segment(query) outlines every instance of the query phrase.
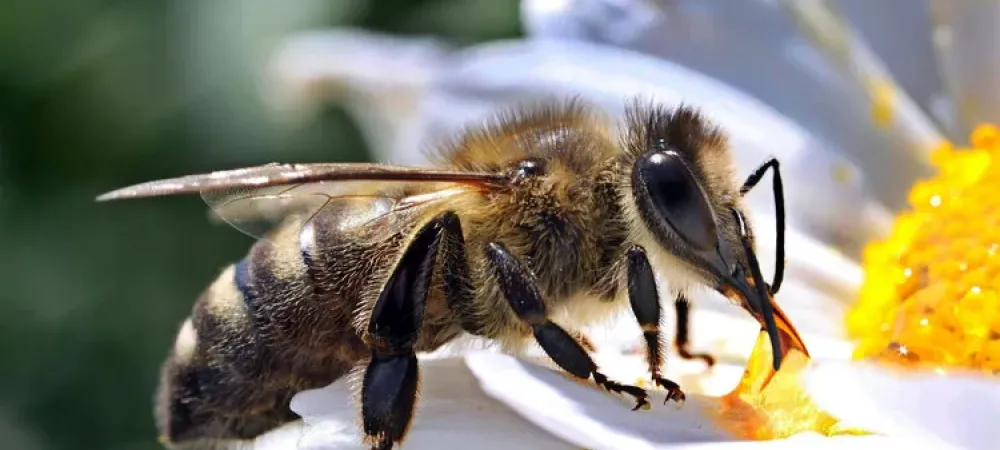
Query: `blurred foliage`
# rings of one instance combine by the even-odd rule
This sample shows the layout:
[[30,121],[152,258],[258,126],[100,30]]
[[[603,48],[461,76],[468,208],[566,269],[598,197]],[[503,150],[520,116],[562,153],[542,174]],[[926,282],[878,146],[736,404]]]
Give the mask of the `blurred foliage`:
[[210,170],[279,161],[366,160],[368,156],[358,132],[344,112],[334,106],[304,127],[283,130],[261,103],[258,73],[278,40],[298,30],[345,25],[398,33],[439,35],[459,44],[518,35],[516,0],[358,0],[273,2],[269,0],[154,0],[135,2],[103,0],[41,1],[6,3],[0,16],[0,266],[0,349],[4,353],[0,378],[0,444],[10,449],[159,449],[152,420],[152,398],[160,364],[191,304],[224,264],[239,258],[251,241],[232,228],[209,225],[206,206],[196,197],[165,198],[104,204],[93,203],[96,194],[131,183]]

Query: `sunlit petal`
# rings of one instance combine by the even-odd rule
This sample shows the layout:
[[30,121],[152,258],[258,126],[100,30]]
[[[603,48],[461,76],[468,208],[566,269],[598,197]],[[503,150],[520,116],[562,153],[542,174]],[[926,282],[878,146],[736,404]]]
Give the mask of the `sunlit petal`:
[[944,450],[939,447],[904,440],[873,436],[858,437],[850,436],[825,437],[814,434],[803,433],[786,439],[767,441],[745,441],[702,444],[704,443],[692,444],[662,445],[655,448],[677,450],[797,450],[801,449],[820,450]]
[[867,436],[824,438],[811,434],[797,435],[785,440],[740,442],[710,418],[719,405],[718,398],[689,393],[686,403],[679,407],[662,404],[663,396],[656,392],[650,393],[654,406],[648,411],[631,411],[631,404],[583,382],[574,381],[563,375],[508,356],[488,353],[477,353],[467,356],[466,360],[485,391],[536,424],[578,446],[599,449],[696,449],[711,450],[820,448],[913,449],[926,447],[895,439]]
[[711,402],[702,396],[689,395],[686,403],[680,408],[662,404],[664,396],[652,392],[651,401],[655,406],[649,411],[631,412],[632,405],[627,399],[617,398],[593,386],[571,380],[565,375],[500,354],[477,353],[468,356],[466,360],[485,391],[536,424],[572,443],[589,448],[649,448],[650,444],[677,442],[715,442],[732,440],[729,434],[704,420],[699,411]]
[[940,442],[967,449],[995,449],[1000,441],[1000,429],[997,425],[997,419],[1000,415],[1000,381],[978,375],[950,373],[946,376],[932,372],[896,372],[861,363],[817,364],[807,379],[807,390],[817,403],[832,414],[852,423],[864,423],[867,428],[892,436],[905,437],[926,442]]

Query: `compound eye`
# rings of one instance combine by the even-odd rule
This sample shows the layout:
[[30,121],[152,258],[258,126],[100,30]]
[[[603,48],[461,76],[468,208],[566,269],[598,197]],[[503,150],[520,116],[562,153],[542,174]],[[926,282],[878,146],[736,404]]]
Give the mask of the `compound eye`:
[[645,204],[640,205],[655,222],[654,226],[666,225],[677,235],[695,249],[704,251],[715,250],[718,240],[715,220],[707,197],[693,173],[678,153],[670,150],[647,153],[636,162],[634,182],[640,193],[637,199]]
[[522,181],[528,178],[543,175],[545,171],[545,162],[541,159],[530,159],[522,160],[514,171],[514,179],[517,181]]

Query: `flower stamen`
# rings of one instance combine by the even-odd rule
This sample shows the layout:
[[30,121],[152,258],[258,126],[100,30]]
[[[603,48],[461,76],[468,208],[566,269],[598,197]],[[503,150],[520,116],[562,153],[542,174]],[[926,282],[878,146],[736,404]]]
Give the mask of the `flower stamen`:
[[891,235],[887,239],[870,244],[864,251],[865,279],[858,302],[848,316],[847,325],[849,335],[858,342],[855,358],[873,359],[907,367],[920,366],[944,372],[956,368],[974,369],[990,373],[1000,372],[1000,259],[997,255],[1000,244],[1000,158],[1000,131],[996,126],[980,125],[970,136],[971,148],[956,150],[950,145],[943,145],[932,154],[932,161],[939,173],[914,185],[909,196],[911,209],[897,216]]

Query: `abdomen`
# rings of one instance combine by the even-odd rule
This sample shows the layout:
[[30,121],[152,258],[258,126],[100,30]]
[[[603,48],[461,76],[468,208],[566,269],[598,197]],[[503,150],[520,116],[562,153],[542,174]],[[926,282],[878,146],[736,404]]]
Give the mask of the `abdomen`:
[[[174,445],[206,443],[232,439],[250,439],[298,417],[288,408],[291,397],[303,390],[325,386],[340,378],[370,355],[359,331],[365,321],[354,316],[374,297],[396,258],[400,242],[408,228],[380,230],[372,226],[344,228],[345,214],[357,218],[356,204],[332,204],[304,226],[299,222],[288,223],[267,239],[258,241],[243,260],[227,268],[195,303],[191,317],[185,321],[162,371],[156,411],[158,429],[164,439]],[[439,329],[426,331],[436,336],[448,336]],[[425,340],[424,348],[442,344]]]
[[323,255],[300,248],[299,224],[289,224],[270,239],[257,242],[243,260],[227,268],[195,303],[192,314],[182,325],[174,346],[162,369],[156,412],[159,432],[167,441],[177,444],[198,440],[239,439],[251,438],[298,417],[288,407],[291,396],[302,390],[324,386],[345,374],[367,354],[364,344],[352,327],[350,314],[356,306],[365,272],[357,270],[333,288]]

